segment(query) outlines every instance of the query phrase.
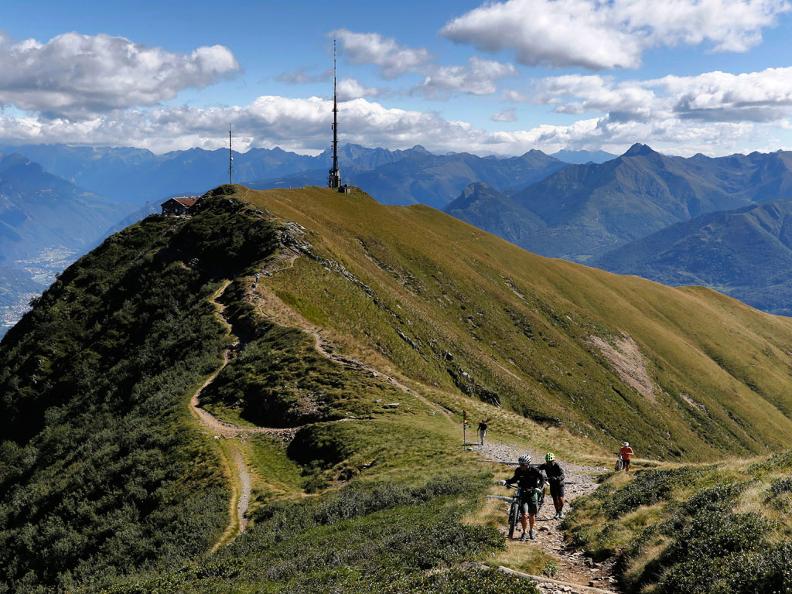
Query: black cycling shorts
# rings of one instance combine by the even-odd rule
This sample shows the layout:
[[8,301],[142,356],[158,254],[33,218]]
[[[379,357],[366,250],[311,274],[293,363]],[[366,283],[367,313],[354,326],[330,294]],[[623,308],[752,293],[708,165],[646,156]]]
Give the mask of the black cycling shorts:
[[522,514],[538,514],[538,503],[531,501],[527,498],[523,498],[520,502],[520,510]]
[[563,481],[549,481],[550,489],[550,493],[553,498],[559,497],[564,497],[565,493],[565,486]]

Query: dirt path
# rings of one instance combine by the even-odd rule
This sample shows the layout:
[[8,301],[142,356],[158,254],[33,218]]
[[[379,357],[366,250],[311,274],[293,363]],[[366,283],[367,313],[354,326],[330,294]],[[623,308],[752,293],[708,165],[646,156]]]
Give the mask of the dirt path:
[[[190,410],[193,415],[215,439],[230,438],[221,448],[226,466],[230,475],[231,497],[229,508],[229,524],[224,532],[213,546],[212,551],[229,542],[246,529],[247,523],[246,517],[251,495],[251,477],[239,445],[233,439],[245,433],[262,432],[276,432],[280,430],[260,431],[256,428],[240,427],[221,421],[199,406],[200,394],[213,383],[230,361],[232,347],[228,347],[223,352],[221,365],[207,378],[190,398]],[[218,301],[231,282],[225,280],[209,300],[214,307],[218,319],[225,329],[228,336],[233,337],[232,328],[223,315],[225,307]]]
[[[555,512],[552,500],[548,492],[544,505],[537,516],[537,540],[519,544],[518,546],[537,547],[557,560],[558,571],[555,577],[551,579],[543,576],[529,576],[537,582],[541,592],[551,592],[585,593],[596,591],[617,591],[612,562],[597,563],[584,556],[582,552],[570,548],[565,542],[558,520],[553,519]],[[598,487],[594,477],[607,471],[604,467],[591,467],[568,464],[561,460],[566,476],[565,493],[565,512],[570,503],[579,497],[590,493]],[[485,459],[514,467],[519,456],[526,453],[532,456],[535,464],[542,463],[544,453],[530,451],[503,444],[489,443],[482,446],[474,445],[469,448],[476,451]],[[504,519],[508,512],[508,504],[504,501]],[[507,530],[504,524],[503,532],[505,536]]]

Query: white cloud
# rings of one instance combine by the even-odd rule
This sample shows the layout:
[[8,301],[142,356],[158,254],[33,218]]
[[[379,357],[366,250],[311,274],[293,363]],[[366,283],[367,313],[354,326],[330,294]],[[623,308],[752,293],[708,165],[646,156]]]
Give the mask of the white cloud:
[[496,82],[503,78],[516,75],[516,70],[513,65],[479,58],[474,56],[469,59],[468,66],[436,66],[431,68],[421,84],[412,90],[431,98],[445,98],[452,94],[461,93],[476,95],[484,95],[496,93]]
[[528,96],[518,91],[514,90],[504,90],[503,96],[506,101],[515,102],[525,102],[531,100]]
[[424,66],[430,59],[430,53],[425,48],[408,48],[400,45],[394,39],[385,37],[375,33],[363,33],[353,32],[346,29],[339,29],[331,33],[340,43],[344,55],[351,63],[362,64],[373,64],[379,67],[382,74],[385,78],[391,79]]
[[659,87],[673,99],[673,111],[684,118],[713,121],[773,121],[780,120],[792,114],[792,67],[773,68],[758,72],[735,74],[716,71],[688,77],[668,76],[655,81],[649,81],[646,85]]
[[513,122],[517,120],[517,116],[515,108],[510,108],[499,112],[495,113],[489,118],[493,121],[498,122]]
[[0,35],[0,104],[13,105],[21,109],[74,117],[121,108],[152,105],[174,97],[184,88],[208,86],[239,71],[239,65],[231,51],[220,45],[200,47],[188,54],[176,54],[157,48],[146,47],[121,37],[68,33],[57,36],[45,43],[31,39],[16,43]]
[[337,86],[339,101],[345,101],[365,97],[375,97],[383,94],[382,90],[377,88],[365,86],[355,79],[351,78],[346,78],[339,81]]
[[535,85],[535,101],[552,105],[558,113],[605,112],[611,120],[638,120],[675,118],[693,120],[730,122],[779,121],[792,115],[792,67],[767,69],[757,72],[734,74],[717,71],[691,76],[668,76],[653,80],[615,81],[612,77],[569,75],[543,79]]
[[612,78],[595,75],[567,75],[542,79],[536,83],[536,101],[553,105],[556,112],[563,113],[578,114],[591,111],[617,113],[623,118],[644,119],[650,115],[656,97],[653,91],[635,82],[615,82]]
[[507,0],[502,2],[489,2],[447,23],[440,32],[453,41],[470,44],[483,51],[496,52],[507,50],[515,50],[518,61],[526,65],[579,66],[592,69],[639,67],[643,51],[650,47],[708,43],[714,51],[743,52],[761,42],[763,29],[774,25],[779,15],[792,9],[787,0],[668,0],[661,2],[648,2],[643,0]]
[[[394,148],[405,148],[420,144],[435,152],[466,151],[482,154],[515,155],[537,147],[550,153],[562,148],[603,149],[618,153],[634,142],[646,142],[659,149],[674,153],[704,152],[721,154],[743,149],[746,145],[767,146],[777,135],[778,124],[757,124],[750,122],[699,122],[681,119],[672,114],[659,116],[648,121],[618,120],[605,116],[583,119],[568,125],[542,125],[525,130],[491,132],[474,126],[467,122],[446,119],[436,113],[390,108],[360,97],[340,104],[340,137],[342,142]],[[262,96],[246,106],[224,107],[190,107],[137,109],[100,114],[79,121],[62,118],[48,119],[33,115],[18,117],[0,114],[0,142],[56,143],[60,142],[136,146],[159,152],[193,147],[220,148],[226,146],[228,123],[235,129],[235,145],[241,150],[251,147],[279,147],[300,152],[316,153],[326,148],[330,133],[331,101],[317,97],[301,98]]]

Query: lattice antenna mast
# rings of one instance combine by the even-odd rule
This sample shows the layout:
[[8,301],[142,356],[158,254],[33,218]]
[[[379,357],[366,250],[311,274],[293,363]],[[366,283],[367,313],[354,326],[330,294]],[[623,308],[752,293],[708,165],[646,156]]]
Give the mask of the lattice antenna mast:
[[233,184],[232,179],[233,164],[232,143],[232,134],[231,127],[229,124],[228,140],[229,138],[228,151],[228,167],[229,185]]
[[336,41],[334,38],[333,45],[333,121],[332,128],[333,132],[332,151],[332,166],[329,172],[328,185],[331,188],[338,189],[341,185],[340,171],[338,165],[338,154],[337,150],[338,144],[338,126],[337,117],[338,113],[337,96],[337,90]]

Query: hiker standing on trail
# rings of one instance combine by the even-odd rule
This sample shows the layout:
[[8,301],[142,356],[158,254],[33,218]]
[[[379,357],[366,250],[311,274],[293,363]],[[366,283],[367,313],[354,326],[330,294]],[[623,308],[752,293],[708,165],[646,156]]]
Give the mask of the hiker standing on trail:
[[[539,509],[540,493],[544,488],[545,479],[541,471],[536,467],[531,467],[531,455],[522,455],[518,460],[519,465],[515,470],[513,477],[503,482],[504,486],[511,486],[515,481],[518,485],[519,508],[521,513],[520,519],[522,530],[521,541],[525,541],[528,537],[532,540],[536,539],[534,528],[536,515]],[[526,535],[526,530],[530,524],[530,531]]]
[[489,419],[484,419],[479,422],[478,428],[478,433],[480,441],[480,445],[483,446],[487,431],[488,427]]
[[622,465],[625,472],[629,472],[631,461],[631,459],[634,454],[634,452],[629,443],[625,441],[619,452],[622,461]]
[[550,486],[550,491],[556,512],[554,519],[562,519],[563,517],[565,475],[563,469],[556,460],[553,452],[548,452],[545,457],[545,463],[539,466],[538,469],[544,471]]

